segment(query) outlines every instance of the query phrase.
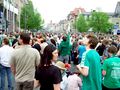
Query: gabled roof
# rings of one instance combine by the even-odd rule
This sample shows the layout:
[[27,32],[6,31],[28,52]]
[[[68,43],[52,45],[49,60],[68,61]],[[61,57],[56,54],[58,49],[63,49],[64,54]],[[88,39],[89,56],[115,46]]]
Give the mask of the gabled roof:
[[76,8],[72,11],[69,13],[76,16],[77,15],[80,13],[82,13],[86,12],[84,8],[78,7],[80,8]]

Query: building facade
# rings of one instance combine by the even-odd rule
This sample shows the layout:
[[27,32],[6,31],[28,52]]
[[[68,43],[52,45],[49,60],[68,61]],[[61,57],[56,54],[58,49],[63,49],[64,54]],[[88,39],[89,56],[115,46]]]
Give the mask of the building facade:
[[27,0],[0,0],[0,30],[2,30],[9,33],[11,32],[20,31],[20,16],[21,8],[22,8],[25,3],[26,5]]
[[[74,30],[75,30],[75,29],[72,24],[74,23],[79,15],[80,14],[82,14],[85,18],[86,19],[90,17],[91,16],[91,12],[87,12],[83,9],[85,8],[75,8],[74,10],[70,12],[70,15],[69,13],[67,18],[68,20],[71,24],[71,29]],[[116,9],[115,7],[115,12],[105,12],[107,13],[109,17],[109,21],[114,24],[114,29],[117,30],[115,29],[120,30],[120,2],[117,2]],[[95,11],[96,11],[96,10],[95,9]]]
[[86,10],[84,8],[80,7],[78,8],[76,8],[68,14],[67,18],[68,22],[68,26],[70,26],[70,31],[73,32],[71,31],[76,32],[78,31],[73,27],[73,23],[77,20],[77,17],[81,14],[86,13]]
[[5,31],[8,32],[14,32],[16,30],[17,26],[17,21],[18,9],[16,4],[12,2],[14,1],[10,0],[1,0],[0,4],[1,10],[0,9],[1,17],[1,23],[0,24],[1,28],[0,29]]

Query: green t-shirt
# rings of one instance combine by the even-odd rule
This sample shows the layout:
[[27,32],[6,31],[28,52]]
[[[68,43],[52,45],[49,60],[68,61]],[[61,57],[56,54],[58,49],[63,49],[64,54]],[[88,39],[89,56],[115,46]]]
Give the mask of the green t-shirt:
[[107,71],[106,72],[106,74],[103,81],[103,85],[108,88],[120,88],[120,58],[118,57],[114,57],[116,56],[109,58],[104,61],[103,66],[103,70]]
[[68,33],[67,38],[67,40],[66,41],[62,41],[59,46],[58,50],[59,50],[61,56],[64,56],[72,54],[71,53],[71,48],[72,46],[70,44],[70,35]]
[[86,76],[83,76],[83,83],[82,90],[102,90],[102,86],[101,85],[102,81],[101,77],[102,78],[101,74],[101,70],[100,57],[98,53],[93,49],[89,50],[87,50],[84,54],[83,52],[82,60],[80,64],[81,67],[85,67],[90,69],[89,70],[88,76],[84,77]]

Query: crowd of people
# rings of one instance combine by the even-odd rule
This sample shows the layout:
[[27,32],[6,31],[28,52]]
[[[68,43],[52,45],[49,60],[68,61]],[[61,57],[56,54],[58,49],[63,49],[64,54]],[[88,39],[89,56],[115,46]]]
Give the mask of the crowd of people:
[[[60,33],[52,33],[48,32],[44,33],[26,33],[22,32],[20,33],[9,34],[1,33],[0,36],[0,90],[6,90],[5,86],[6,86],[7,83],[7,90],[32,90],[38,87],[42,90],[90,90],[88,89],[95,90],[120,90],[120,36],[118,35],[113,35],[98,33],[72,33],[68,32]],[[15,83],[13,85],[13,78],[15,79]],[[8,83],[4,82],[7,80]]]

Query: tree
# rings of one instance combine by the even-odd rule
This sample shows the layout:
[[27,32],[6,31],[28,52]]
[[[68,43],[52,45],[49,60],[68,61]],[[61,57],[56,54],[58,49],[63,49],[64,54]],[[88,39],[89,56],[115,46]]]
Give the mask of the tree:
[[44,23],[44,21],[43,21],[41,16],[38,12],[37,9],[34,13],[34,17],[33,21],[35,29],[38,30],[42,28]]
[[75,29],[76,29],[80,32],[86,32],[88,28],[87,23],[83,15],[81,13],[75,21],[74,24],[73,24]]
[[37,30],[42,28],[43,22],[41,15],[39,14],[37,10],[35,10],[33,5],[32,1],[29,0],[28,3],[29,4],[24,5],[21,10],[21,14],[20,17],[21,15],[20,22],[21,20],[20,24],[21,28],[27,30],[25,29],[30,30],[36,29]]
[[92,26],[93,30],[93,31],[98,32],[109,32],[107,31],[113,27],[113,24],[109,22],[109,17],[106,13],[102,12],[99,12],[93,11],[89,19],[89,24],[91,28]]

